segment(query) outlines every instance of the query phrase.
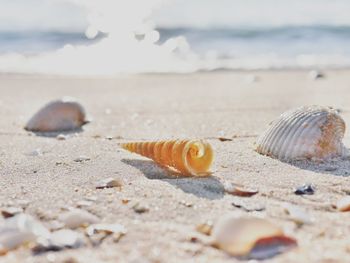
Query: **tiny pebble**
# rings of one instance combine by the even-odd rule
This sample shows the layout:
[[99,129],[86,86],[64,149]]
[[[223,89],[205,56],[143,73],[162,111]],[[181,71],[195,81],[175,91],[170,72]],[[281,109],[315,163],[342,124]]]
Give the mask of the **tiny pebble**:
[[294,191],[295,194],[298,195],[313,195],[315,191],[315,189],[313,185],[309,184],[305,184],[301,186],[296,188]]
[[89,157],[85,156],[81,156],[73,160],[76,162],[83,162],[88,161],[91,159]]
[[4,218],[8,218],[13,216],[15,215],[23,212],[23,209],[20,207],[9,207],[1,209],[1,213]]
[[339,200],[338,201],[336,205],[337,210],[342,212],[346,212],[350,211],[350,196],[346,196],[344,197]]
[[111,178],[106,178],[108,179],[105,179],[97,183],[96,188],[97,189],[111,188],[116,187],[122,187],[122,184],[120,180]]
[[57,135],[56,139],[59,140],[65,140],[69,137],[68,136],[63,134],[58,134],[60,135]]
[[149,207],[141,204],[139,203],[136,204],[132,207],[135,212],[138,213],[144,213],[149,211]]

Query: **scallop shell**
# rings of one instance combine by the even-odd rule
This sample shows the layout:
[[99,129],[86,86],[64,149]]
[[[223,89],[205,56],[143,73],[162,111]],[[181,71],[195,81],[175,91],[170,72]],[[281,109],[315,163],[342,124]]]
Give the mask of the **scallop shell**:
[[266,132],[259,137],[256,144],[256,151],[261,154],[273,157],[282,160],[323,160],[335,157],[343,157],[348,156],[348,151],[344,146],[342,141],[345,131],[345,123],[337,111],[329,107],[313,106],[306,106],[288,111],[284,113],[276,120],[272,122]]
[[206,176],[210,174],[209,169],[213,161],[213,150],[209,143],[201,140],[172,140],[170,141],[140,142],[135,142],[120,144],[123,148],[131,152],[137,153],[153,160],[160,165],[170,168],[173,168],[185,176]]
[[86,118],[86,114],[84,109],[81,104],[80,104],[71,98],[63,98],[63,99],[50,102],[38,111],[28,122],[24,128],[29,131],[40,132],[54,132],[74,130],[79,128],[83,125],[88,122]]

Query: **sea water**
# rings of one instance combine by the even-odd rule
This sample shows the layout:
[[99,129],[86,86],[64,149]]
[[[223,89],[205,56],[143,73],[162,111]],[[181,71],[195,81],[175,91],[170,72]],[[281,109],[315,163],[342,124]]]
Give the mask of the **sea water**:
[[179,0],[100,0],[32,0],[28,1],[12,0],[0,0],[0,72],[9,72],[98,75],[141,72],[194,72],[199,70],[238,69],[305,68],[343,68],[350,66],[350,1],[344,0]]

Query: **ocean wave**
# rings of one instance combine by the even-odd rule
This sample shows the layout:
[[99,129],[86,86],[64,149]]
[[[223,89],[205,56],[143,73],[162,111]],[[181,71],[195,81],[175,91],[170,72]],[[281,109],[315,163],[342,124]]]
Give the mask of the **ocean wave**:
[[[206,16],[195,16],[191,13],[186,22],[189,26],[158,24],[152,23],[151,15],[155,7],[163,3],[163,0],[131,0],[127,2],[120,0],[102,0],[98,2],[91,0],[70,0],[88,12],[88,28],[84,31],[42,31],[38,30],[24,31],[0,31],[0,72],[9,72],[72,75],[113,75],[123,73],[158,73],[169,72],[184,73],[223,69],[249,69],[306,68],[324,67],[331,68],[350,67],[350,22],[344,14],[338,19],[324,20],[322,14],[327,11],[324,6],[308,4],[308,8],[314,7],[311,20],[304,16],[302,21],[295,14],[284,20],[284,16],[290,11],[283,4],[279,5],[278,19],[274,16],[260,23],[258,7],[270,9],[278,2],[270,0],[267,6],[259,1],[225,1],[242,10],[239,17],[234,16],[234,21],[221,19],[219,23],[214,23]],[[211,10],[207,7],[212,5],[224,12],[227,8],[209,1],[205,1],[207,14]],[[178,11],[188,10],[188,1],[183,1]],[[197,0],[196,5],[192,4],[191,10],[195,10],[201,2]],[[300,0],[295,8],[305,7]],[[210,23],[198,26],[198,20]],[[232,18],[231,13],[227,11],[226,18]],[[343,5],[347,6],[346,2],[342,1]]]
[[161,35],[161,39],[164,40],[177,35],[190,36],[202,36],[202,37],[215,39],[220,38],[250,39],[254,40],[254,39],[275,37],[279,38],[287,36],[291,38],[310,38],[326,36],[350,38],[350,25],[324,25],[290,25],[266,27],[211,27],[207,28],[187,27],[161,27],[157,28]]

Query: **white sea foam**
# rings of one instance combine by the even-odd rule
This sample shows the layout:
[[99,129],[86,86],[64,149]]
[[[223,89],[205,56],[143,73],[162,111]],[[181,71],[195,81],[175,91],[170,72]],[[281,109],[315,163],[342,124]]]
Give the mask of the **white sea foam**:
[[[350,18],[347,11],[350,7],[350,2],[345,0],[310,0],[306,1],[270,0],[190,0],[68,0],[33,0],[32,5],[19,0],[0,0],[4,2],[0,11],[0,31],[5,31],[11,28],[18,31],[36,31],[49,32],[53,31],[76,32],[85,31],[86,42],[73,41],[67,38],[52,47],[40,50],[31,48],[28,52],[20,52],[21,46],[11,50],[13,43],[9,42],[7,51],[0,54],[0,72],[42,73],[72,75],[113,75],[121,73],[160,72],[176,72],[185,73],[199,70],[232,69],[256,69],[296,67],[300,68],[325,67],[350,67]],[[93,42],[87,41],[101,35],[106,34],[103,39]],[[24,19],[13,19],[11,12],[22,15]],[[30,46],[40,47],[39,39]],[[65,15],[60,25],[57,18]],[[56,46],[62,43],[66,44],[57,50]],[[41,11],[35,14],[35,6]],[[2,43],[0,34],[0,53]]]

